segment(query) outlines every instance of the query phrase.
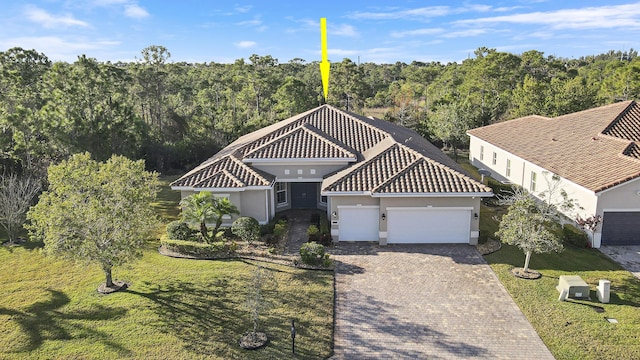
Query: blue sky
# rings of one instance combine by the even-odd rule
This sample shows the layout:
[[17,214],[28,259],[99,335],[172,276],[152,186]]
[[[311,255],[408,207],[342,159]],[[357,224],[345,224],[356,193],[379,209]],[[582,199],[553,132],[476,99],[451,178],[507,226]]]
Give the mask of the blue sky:
[[51,60],[74,61],[80,53],[104,61],[134,61],[144,47],[151,45],[164,45],[171,53],[171,61],[203,62],[229,62],[255,54],[273,56],[283,63],[298,57],[307,61],[320,60],[320,41],[319,18],[327,17],[329,59],[335,63],[348,56],[355,61],[385,63],[420,61],[462,61],[482,46],[518,54],[533,49],[552,55],[569,58],[640,47],[640,2],[612,0],[606,1],[551,1],[539,0],[503,1],[393,1],[371,0],[364,1],[302,0],[229,1],[77,0],[37,0],[24,2],[0,0],[0,51],[16,46],[44,52]]

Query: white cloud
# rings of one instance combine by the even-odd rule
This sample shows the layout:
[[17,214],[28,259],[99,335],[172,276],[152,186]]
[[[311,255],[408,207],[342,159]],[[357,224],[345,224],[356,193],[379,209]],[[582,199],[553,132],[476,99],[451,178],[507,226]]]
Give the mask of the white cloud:
[[150,14],[147,12],[148,11],[137,4],[128,4],[126,5],[125,6],[124,13],[127,17],[139,19],[148,17]]
[[640,28],[640,3],[631,4],[556,10],[557,11],[537,12],[525,13],[510,15],[456,21],[455,24],[503,23],[535,25],[542,25],[549,26],[554,29],[575,29],[579,30],[592,29],[619,28]]
[[257,43],[253,41],[241,41],[233,44],[235,45],[235,46],[242,49],[245,49],[253,47],[257,45]]
[[38,24],[46,28],[54,28],[78,26],[81,27],[90,27],[87,22],[74,18],[72,14],[58,15],[52,15],[45,10],[32,5],[27,5],[25,9],[25,14],[29,20]]
[[260,26],[262,23],[263,22],[259,19],[255,19],[251,20],[248,20],[237,22],[236,21],[235,25],[244,26]]
[[470,30],[465,30],[452,32],[448,32],[442,35],[443,37],[447,38],[451,38],[470,37],[477,36],[485,34],[489,32],[487,29],[468,29]]
[[443,33],[445,30],[442,28],[424,28],[422,29],[411,30],[403,31],[395,31],[391,33],[391,36],[397,38],[401,38],[409,36],[435,35]]
[[[340,24],[332,25],[330,22],[327,26],[327,33],[338,36],[354,37],[358,37],[359,33],[355,29],[353,26],[345,24]],[[319,22],[315,24],[319,32]]]
[[382,12],[355,12],[347,16],[354,19],[384,20],[415,18],[428,18],[448,15],[452,12],[451,8],[447,6],[432,6],[430,7],[425,7],[413,9]]
[[19,37],[0,40],[0,47],[9,48],[17,46],[28,49],[34,49],[45,54],[51,59],[72,62],[76,60],[78,55],[92,51],[97,51],[107,49],[111,49],[121,44],[119,41],[107,40],[99,40],[95,41],[84,38],[66,39],[54,36],[42,36],[40,37]]
[[238,12],[241,13],[245,13],[251,10],[252,8],[252,6],[251,5],[239,6],[241,5],[236,5],[234,9]]

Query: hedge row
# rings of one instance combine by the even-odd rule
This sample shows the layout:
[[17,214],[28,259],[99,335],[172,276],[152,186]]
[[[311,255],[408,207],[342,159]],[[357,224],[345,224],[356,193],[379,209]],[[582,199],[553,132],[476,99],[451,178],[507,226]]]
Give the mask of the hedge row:
[[204,243],[191,241],[177,240],[173,240],[162,238],[160,242],[162,246],[171,251],[186,255],[204,258],[225,258],[233,255],[237,249],[237,244],[233,242],[227,242],[223,241],[211,243]]

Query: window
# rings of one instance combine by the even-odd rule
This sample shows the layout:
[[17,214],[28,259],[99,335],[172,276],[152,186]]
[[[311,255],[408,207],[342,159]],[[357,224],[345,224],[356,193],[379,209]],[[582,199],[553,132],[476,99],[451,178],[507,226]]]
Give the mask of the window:
[[285,169],[284,172],[285,175],[289,175],[290,174],[290,170],[289,169]]
[[314,169],[310,169],[310,173],[311,175],[315,175],[316,174],[316,170]]
[[506,164],[506,176],[509,177],[510,177],[511,173],[511,160],[509,159],[507,159]]
[[282,182],[278,182],[275,187],[276,193],[276,201],[278,205],[286,204],[287,202],[287,184]]
[[497,161],[497,153],[495,152],[493,152],[492,163],[494,165],[496,165]]
[[321,196],[321,200],[319,201],[323,204],[326,204],[328,200],[327,196]]
[[484,151],[484,147],[482,146],[480,146],[480,152],[479,156],[480,160],[483,160]]
[[531,180],[530,187],[530,191],[533,192],[536,190],[536,185],[537,175],[536,173],[532,171],[531,174]]

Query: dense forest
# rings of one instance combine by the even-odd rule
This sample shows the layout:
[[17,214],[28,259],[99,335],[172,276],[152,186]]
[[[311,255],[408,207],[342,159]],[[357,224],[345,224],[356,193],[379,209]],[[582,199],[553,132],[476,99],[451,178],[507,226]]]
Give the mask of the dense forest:
[[[14,48],[0,53],[0,172],[42,174],[48,165],[78,152],[89,151],[96,160],[105,160],[115,153],[135,159],[145,159],[148,168],[166,173],[183,171],[206,159],[238,136],[317,106],[324,103],[318,62],[308,62],[297,58],[283,64],[271,56],[253,55],[230,64],[172,62],[169,50],[161,46],[151,46],[142,50],[140,58],[130,63],[103,63],[82,55],[74,63],[52,62],[46,55],[33,50]],[[640,60],[636,51],[614,51],[604,54],[573,59],[555,58],[533,50],[518,55],[479,47],[472,57],[460,63],[417,62],[388,64],[356,63],[349,59],[332,64],[328,103],[353,112],[381,117],[414,129],[428,138],[456,147],[464,146],[466,129],[532,114],[555,116],[617,101],[640,98]]]

